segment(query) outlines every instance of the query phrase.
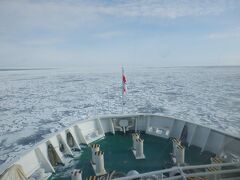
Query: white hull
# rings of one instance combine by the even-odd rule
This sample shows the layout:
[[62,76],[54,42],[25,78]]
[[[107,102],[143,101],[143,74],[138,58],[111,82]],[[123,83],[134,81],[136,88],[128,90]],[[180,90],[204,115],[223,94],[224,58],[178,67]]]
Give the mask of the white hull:
[[[232,163],[237,161],[240,156],[240,138],[232,136],[220,131],[194,123],[163,116],[147,114],[135,114],[131,115],[114,115],[95,117],[82,121],[80,121],[65,129],[59,132],[52,134],[47,138],[37,144],[12,163],[2,165],[0,168],[0,175],[8,168],[15,164],[21,165],[26,176],[29,177],[38,169],[44,169],[45,173],[51,173],[55,172],[54,168],[49,161],[47,148],[49,144],[52,144],[61,162],[65,163],[64,154],[74,155],[67,142],[67,133],[71,133],[74,141],[74,148],[80,149],[80,144],[88,144],[99,139],[104,137],[106,133],[110,132],[113,133],[120,130],[125,131],[126,130],[144,131],[149,134],[165,138],[173,137],[180,138],[184,126],[187,126],[188,131],[187,142],[189,146],[194,145],[200,147],[202,151],[209,151],[218,155],[224,155],[226,162]],[[128,121],[128,127],[123,128],[119,126],[121,120]],[[64,153],[59,150],[59,143],[61,142],[65,148]]]

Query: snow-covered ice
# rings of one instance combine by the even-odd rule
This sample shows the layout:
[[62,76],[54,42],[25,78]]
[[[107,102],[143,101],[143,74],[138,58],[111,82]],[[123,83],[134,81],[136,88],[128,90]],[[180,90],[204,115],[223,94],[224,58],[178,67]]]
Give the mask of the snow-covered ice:
[[[121,70],[120,67],[118,71],[108,70],[89,71],[81,69],[59,69],[37,70],[11,71],[0,71],[0,164],[10,161],[14,157],[19,155],[22,151],[37,143],[47,135],[69,125],[75,121],[83,119],[90,115],[116,113],[121,113]],[[222,130],[238,136],[240,132],[240,67],[196,67],[162,68],[150,67],[148,68],[126,68],[127,84],[127,100],[125,111],[130,113],[140,112],[155,113],[196,122]]]

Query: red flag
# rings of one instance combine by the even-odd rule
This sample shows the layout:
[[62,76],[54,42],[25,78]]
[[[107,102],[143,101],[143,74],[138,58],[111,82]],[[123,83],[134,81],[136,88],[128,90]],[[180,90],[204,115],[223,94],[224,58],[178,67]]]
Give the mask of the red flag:
[[126,88],[126,84],[127,80],[126,82],[126,77],[124,73],[124,69],[122,67],[122,88],[123,94],[125,94],[127,90]]

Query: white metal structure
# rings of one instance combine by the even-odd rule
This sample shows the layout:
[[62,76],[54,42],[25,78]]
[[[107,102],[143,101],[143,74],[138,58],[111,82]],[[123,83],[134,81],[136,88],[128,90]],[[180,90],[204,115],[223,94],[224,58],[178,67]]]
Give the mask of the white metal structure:
[[[114,134],[116,131],[135,130],[135,132],[140,131],[144,131],[148,134],[164,138],[168,138],[173,137],[179,140],[184,127],[187,127],[188,131],[187,139],[186,140],[189,146],[194,145],[200,147],[202,151],[209,151],[222,157],[226,163],[220,163],[198,166],[193,166],[175,167],[168,169],[136,175],[130,177],[120,178],[121,180],[156,175],[163,178],[162,173],[178,171],[180,175],[164,179],[185,179],[188,177],[196,177],[205,176],[209,177],[215,174],[235,173],[240,171],[240,138],[220,131],[191,122],[163,116],[148,114],[131,114],[129,115],[111,115],[95,117],[82,121],[77,122],[71,126],[59,132],[52,134],[47,138],[37,144],[29,150],[24,153],[17,159],[14,162],[0,166],[0,175],[2,173],[13,165],[20,165],[22,168],[26,176],[29,177],[38,170],[43,169],[45,173],[51,173],[55,172],[54,167],[50,162],[48,155],[48,145],[51,144],[54,148],[60,162],[61,163],[65,163],[65,155],[73,155],[72,149],[69,145],[67,137],[70,134],[72,138],[74,148],[81,149],[79,145],[82,144],[88,144],[99,139],[104,137],[106,133],[110,132]],[[210,167],[224,167],[226,166],[231,167],[230,169],[213,171],[205,171]],[[189,173],[188,170],[192,170],[194,169],[200,171],[197,173]],[[59,150],[60,144],[64,147],[64,151]]]

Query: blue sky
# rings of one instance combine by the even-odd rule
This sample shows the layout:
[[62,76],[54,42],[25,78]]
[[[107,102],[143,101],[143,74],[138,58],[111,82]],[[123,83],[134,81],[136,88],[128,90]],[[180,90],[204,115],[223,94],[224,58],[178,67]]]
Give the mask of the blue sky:
[[17,67],[43,67],[108,66],[191,66],[234,65],[240,65],[240,1],[236,0],[180,0],[176,1],[156,0],[122,0],[102,1],[98,0],[86,1],[65,1],[57,0],[53,1],[3,0],[0,3],[0,67],[4,68]]

